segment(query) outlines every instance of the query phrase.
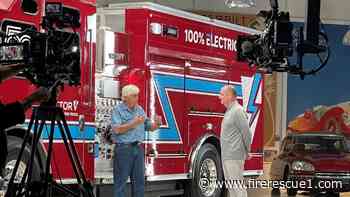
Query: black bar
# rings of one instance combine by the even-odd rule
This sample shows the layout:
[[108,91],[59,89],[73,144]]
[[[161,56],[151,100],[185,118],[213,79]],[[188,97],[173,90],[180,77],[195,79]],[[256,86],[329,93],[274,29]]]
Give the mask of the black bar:
[[[45,121],[42,121],[40,124],[39,129],[39,133],[35,132],[33,134],[33,138],[31,150],[31,156],[34,152],[33,151],[33,143],[36,147],[36,144],[38,144],[43,128],[43,127],[45,123]],[[28,169],[32,168],[32,166],[27,165],[27,166],[23,175],[20,185],[23,186],[24,184],[25,179],[28,174]]]
[[77,179],[78,184],[81,184],[81,178],[80,180],[81,175],[78,171],[78,167],[77,166],[76,161],[73,157],[72,151],[68,143],[66,135],[62,125],[60,121],[58,123],[59,129],[61,133],[62,138],[64,142],[65,147],[67,151],[67,153],[71,162],[74,173]]
[[[36,144],[38,144],[43,128],[44,128],[45,120],[41,120],[39,127],[39,129],[35,129],[38,123],[36,122],[34,126],[34,129],[32,143],[32,148],[30,154],[30,158],[29,163],[27,167],[23,177],[25,177],[27,172],[28,172],[28,177],[27,182],[31,183],[29,182],[32,180],[33,166],[34,160],[35,160]],[[24,178],[22,178],[21,184],[24,184]],[[39,121],[38,118],[39,117],[36,117],[35,121]],[[29,172],[28,170],[29,168]]]
[[[32,145],[36,143],[35,141],[35,137],[33,137],[32,140],[31,152],[29,160],[29,164],[26,166],[26,170],[24,171],[28,172],[28,177],[26,181],[28,182],[26,183],[31,183],[32,177],[32,168],[34,160],[34,156],[33,151],[35,151],[35,147],[37,147]],[[39,131],[38,125],[40,128],[39,124],[39,120],[38,118],[39,112],[38,114],[39,109],[36,110],[34,125],[34,129],[33,132],[35,136]],[[25,172],[25,176],[22,177],[21,182],[22,183],[24,183],[24,179],[25,180],[27,176]],[[24,196],[25,195],[29,196],[29,190],[25,190]],[[29,186],[28,185],[28,184],[24,186],[25,187]],[[25,144],[27,142],[23,142],[25,146]],[[18,191],[21,191],[21,189],[18,189]],[[14,173],[15,173],[15,171],[13,171]],[[19,186],[22,187],[22,185]],[[16,170],[16,174],[17,172]]]
[[305,36],[306,40],[312,44],[317,45],[319,44],[320,21],[320,16],[321,0],[307,0],[306,4],[305,29]]
[[80,197],[80,195],[74,192],[70,189],[65,187],[64,185],[60,185],[55,182],[54,181],[53,185],[55,188],[67,194],[70,194],[71,196]]
[[[45,174],[45,180],[49,180],[50,171],[50,167],[53,148],[52,149],[53,143],[53,141],[56,117],[56,110],[52,110],[54,111],[54,114],[49,114],[52,116],[51,119],[51,125],[49,139],[48,149],[48,153],[46,165]],[[48,188],[48,181],[45,181],[44,188],[43,187],[44,193],[44,195],[42,196],[46,197],[47,192]]]
[[278,9],[278,0],[270,0],[270,2],[271,8],[276,9]]
[[70,132],[69,133],[69,128],[66,121],[64,117],[64,114],[62,109],[61,108],[59,112],[60,114],[61,119],[63,123],[63,125],[64,127],[67,132],[66,132],[69,144],[70,145],[72,150],[73,156],[76,160],[78,164],[77,166],[79,170],[80,175],[81,173],[81,178],[82,178],[84,183],[86,183],[87,182],[80,160],[75,148],[73,139]]

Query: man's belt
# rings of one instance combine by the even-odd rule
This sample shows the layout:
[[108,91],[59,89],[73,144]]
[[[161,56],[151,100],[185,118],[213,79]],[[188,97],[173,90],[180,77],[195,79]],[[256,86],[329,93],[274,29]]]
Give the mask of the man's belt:
[[141,144],[141,142],[139,141],[134,141],[136,142],[124,143],[115,143],[116,146],[137,146]]

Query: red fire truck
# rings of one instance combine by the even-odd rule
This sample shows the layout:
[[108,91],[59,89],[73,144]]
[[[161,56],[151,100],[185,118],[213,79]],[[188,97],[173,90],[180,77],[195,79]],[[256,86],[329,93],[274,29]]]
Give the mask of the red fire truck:
[[[236,50],[235,45],[238,35],[256,33],[254,30],[151,3],[127,3],[123,4],[111,4],[106,7],[97,9],[97,32],[96,97],[96,104],[97,127],[106,128],[102,132],[102,136],[109,136],[105,133],[108,128],[112,107],[120,98],[119,90],[126,84],[136,84],[141,90],[139,102],[151,119],[157,114],[162,116],[163,124],[158,131],[147,133],[144,143],[145,151],[146,180],[150,182],[175,181],[185,183],[184,191],[195,196],[218,196],[220,191],[206,181],[210,178],[222,179],[222,170],[220,164],[220,125],[225,111],[224,106],[220,104],[218,97],[221,88],[226,84],[234,85],[238,92],[239,101],[249,115],[249,122],[253,136],[252,147],[252,158],[246,161],[245,168],[245,175],[257,176],[263,173],[263,107],[262,103],[263,79],[262,75],[249,68],[247,64],[236,61]],[[105,143],[105,137],[100,137],[99,151],[97,155],[95,176],[102,179],[112,175],[110,149]],[[99,168],[100,164],[110,168]]]
[[[64,109],[82,163],[88,178],[94,181],[97,195],[109,190],[113,179],[112,168],[113,146],[110,142],[110,118],[113,107],[120,102],[120,89],[127,84],[136,84],[140,89],[140,104],[151,119],[157,114],[161,115],[163,124],[157,131],[147,133],[144,141],[146,190],[158,195],[184,193],[193,196],[219,196],[221,192],[210,180],[223,178],[220,160],[220,126],[225,110],[218,100],[219,90],[226,84],[234,85],[238,93],[238,99],[248,114],[252,134],[251,159],[246,161],[244,175],[249,176],[260,176],[263,172],[263,76],[243,63],[236,61],[236,40],[239,35],[256,33],[254,30],[163,6],[151,3],[135,3],[111,4],[106,7],[98,8],[95,15],[94,2],[85,0],[75,1],[62,0],[63,4],[80,10],[82,27],[80,28],[82,60],[81,67],[81,85],[77,87],[68,87],[60,94],[58,104]],[[59,134],[55,138],[52,172],[60,182],[73,184],[75,180]],[[2,29],[6,31],[9,27],[4,26],[6,20],[16,24],[16,28],[23,27],[17,23],[39,27],[40,15],[28,15],[21,11],[20,1],[12,0],[7,4],[8,8],[1,11]],[[1,84],[1,101],[5,103],[21,99],[35,88],[23,78],[16,78]],[[8,169],[13,165],[26,124],[19,127],[14,127],[8,130],[10,151]],[[44,134],[36,168],[39,170],[41,157],[45,157],[45,145],[48,136]],[[23,161],[23,167],[27,164]]]

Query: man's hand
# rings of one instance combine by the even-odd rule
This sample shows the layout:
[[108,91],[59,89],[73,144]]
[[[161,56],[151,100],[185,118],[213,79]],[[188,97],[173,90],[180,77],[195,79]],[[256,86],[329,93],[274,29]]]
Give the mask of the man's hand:
[[136,116],[133,120],[128,123],[121,125],[118,126],[112,129],[117,133],[119,133],[119,134],[128,132],[129,130],[134,128],[141,124],[144,124],[146,117],[142,116]]
[[144,123],[145,121],[145,117],[143,116],[136,116],[132,121],[133,125],[137,126]]
[[161,116],[157,115],[155,118],[154,122],[157,126],[159,128],[162,123],[162,119]]
[[162,119],[161,116],[157,115],[156,116],[154,120],[154,121],[151,126],[150,131],[154,131],[158,129],[162,123]]

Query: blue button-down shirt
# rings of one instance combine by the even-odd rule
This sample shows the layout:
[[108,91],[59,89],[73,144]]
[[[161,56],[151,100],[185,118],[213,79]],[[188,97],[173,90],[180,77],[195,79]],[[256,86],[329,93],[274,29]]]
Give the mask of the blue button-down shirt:
[[[144,111],[141,106],[137,105],[132,109],[128,108],[128,106],[123,102],[119,104],[118,104],[113,111],[112,118],[112,126],[113,128],[124,124],[129,123],[137,116],[143,116],[147,117]],[[113,142],[116,143],[130,143],[138,141],[141,142],[144,140],[145,136],[145,132],[146,130],[150,130],[151,126],[151,121],[147,118],[146,117],[145,124],[141,124],[134,128],[124,133],[120,134],[113,132],[112,137]]]

